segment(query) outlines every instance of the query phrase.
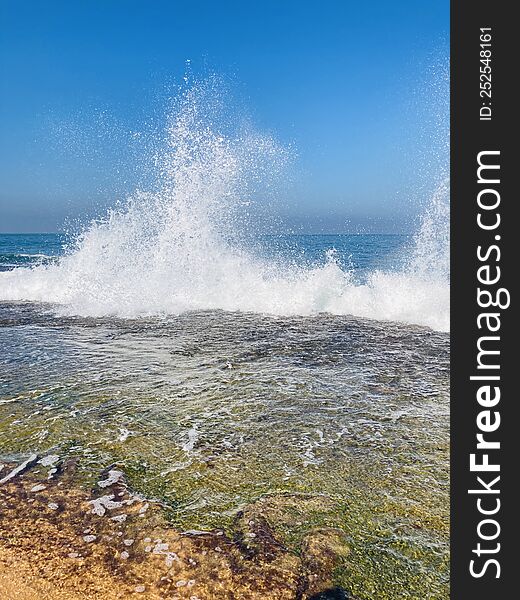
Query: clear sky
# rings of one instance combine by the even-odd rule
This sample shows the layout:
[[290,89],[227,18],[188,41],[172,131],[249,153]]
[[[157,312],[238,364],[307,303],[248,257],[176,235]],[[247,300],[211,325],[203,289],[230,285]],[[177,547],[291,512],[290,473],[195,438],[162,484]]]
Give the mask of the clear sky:
[[91,215],[133,188],[136,156],[122,131],[138,128],[156,113],[171,84],[181,79],[189,58],[195,76],[214,72],[226,78],[247,107],[258,129],[270,131],[283,143],[293,144],[297,151],[294,185],[286,192],[290,200],[282,211],[287,224],[310,231],[410,231],[447,158],[447,65],[449,41],[449,0],[298,1],[96,0],[0,0],[0,232],[59,231],[67,218]]

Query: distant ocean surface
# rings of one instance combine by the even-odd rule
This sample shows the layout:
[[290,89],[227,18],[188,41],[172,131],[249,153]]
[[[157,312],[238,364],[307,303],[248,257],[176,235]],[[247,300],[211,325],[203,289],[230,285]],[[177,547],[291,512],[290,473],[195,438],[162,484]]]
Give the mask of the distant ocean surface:
[[61,234],[4,234],[0,233],[0,271],[10,270],[19,267],[27,267],[45,264],[50,262],[63,253],[63,246],[65,242],[65,236]]
[[[298,261],[304,264],[326,264],[327,252],[333,249],[336,253],[338,263],[344,270],[352,269],[360,274],[379,269],[387,269],[394,266],[403,256],[402,250],[411,244],[411,235],[360,234],[294,235],[272,235],[258,236],[255,245],[267,257]],[[4,234],[0,233],[0,271],[5,271],[20,267],[30,267],[52,264],[64,254],[69,241],[67,235],[58,233]]]

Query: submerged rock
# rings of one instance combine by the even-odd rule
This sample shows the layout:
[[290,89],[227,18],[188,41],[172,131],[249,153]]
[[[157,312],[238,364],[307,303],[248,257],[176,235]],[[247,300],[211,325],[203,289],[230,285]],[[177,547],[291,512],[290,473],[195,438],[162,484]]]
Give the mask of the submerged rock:
[[[5,508],[0,517],[0,576],[5,561],[21,563],[35,585],[56,586],[70,597],[94,598],[102,600],[131,597],[133,593],[145,593],[150,600],[169,598],[209,600],[226,600],[231,597],[253,600],[308,600],[312,597],[335,598],[340,596],[314,596],[334,588],[333,570],[348,552],[343,532],[332,529],[316,529],[306,536],[298,554],[279,538],[280,523],[298,524],[307,510],[316,510],[331,501],[325,497],[281,494],[266,497],[246,507],[237,515],[230,533],[219,530],[178,530],[169,526],[159,504],[133,495],[126,487],[123,472],[112,468],[105,472],[102,487],[107,493],[96,498],[96,487],[90,493],[56,480],[46,481],[45,488],[29,499],[31,489],[42,485],[29,474],[23,479],[12,479],[0,488],[0,502]],[[125,510],[115,518],[105,516],[115,509]],[[66,478],[67,469],[63,469],[61,477]],[[56,510],[42,511],[42,506]]]
[[[302,559],[306,573],[308,593],[317,593],[325,587],[334,589],[333,573],[336,567],[345,561],[350,554],[350,550],[345,533],[339,529],[329,528],[322,528],[310,532],[304,539],[301,550]],[[331,595],[330,598],[342,598],[342,595]],[[330,597],[323,596],[323,600]]]

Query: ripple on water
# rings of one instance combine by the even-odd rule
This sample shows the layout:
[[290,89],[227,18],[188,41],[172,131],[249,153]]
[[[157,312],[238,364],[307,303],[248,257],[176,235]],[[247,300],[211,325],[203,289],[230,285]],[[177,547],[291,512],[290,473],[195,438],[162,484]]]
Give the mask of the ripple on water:
[[[202,530],[226,523],[241,507],[273,492],[322,494],[334,500],[332,508],[301,515],[301,524],[276,516],[288,542],[303,538],[306,527],[328,523],[342,528],[349,536],[360,565],[368,566],[374,558],[393,572],[400,565],[435,578],[439,589],[446,585],[448,545],[449,336],[420,327],[325,315],[310,317],[271,317],[244,313],[198,312],[161,319],[134,320],[65,318],[29,304],[0,306],[0,346],[8,350],[0,355],[0,456],[21,459],[36,451],[49,469],[59,469],[58,458],[79,457],[78,480],[90,485],[109,486],[123,473],[134,492],[161,500],[173,520],[185,529]],[[92,510],[110,513],[119,500],[101,496]],[[352,585],[363,598],[361,576]],[[355,569],[346,578],[356,578]]]

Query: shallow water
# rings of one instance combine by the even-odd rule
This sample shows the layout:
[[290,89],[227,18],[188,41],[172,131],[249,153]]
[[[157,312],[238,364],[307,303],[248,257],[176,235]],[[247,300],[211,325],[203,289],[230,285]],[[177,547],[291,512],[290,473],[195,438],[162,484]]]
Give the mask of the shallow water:
[[315,507],[298,522],[280,514],[278,528],[287,541],[294,544],[313,526],[340,526],[350,537],[357,567],[337,576],[362,597],[371,598],[370,586],[381,586],[390,597],[419,597],[417,589],[429,590],[430,598],[445,597],[447,582],[448,525],[449,339],[446,334],[419,327],[321,314],[311,317],[276,317],[218,311],[191,312],[179,316],[131,320],[55,316],[48,305],[0,304],[0,428],[0,456],[19,459],[31,452],[80,457],[79,484],[94,484],[102,469],[115,462],[127,473],[133,489],[164,501],[171,521],[186,527],[226,526],[241,507],[265,495],[284,492],[320,494],[334,501],[318,511]]

